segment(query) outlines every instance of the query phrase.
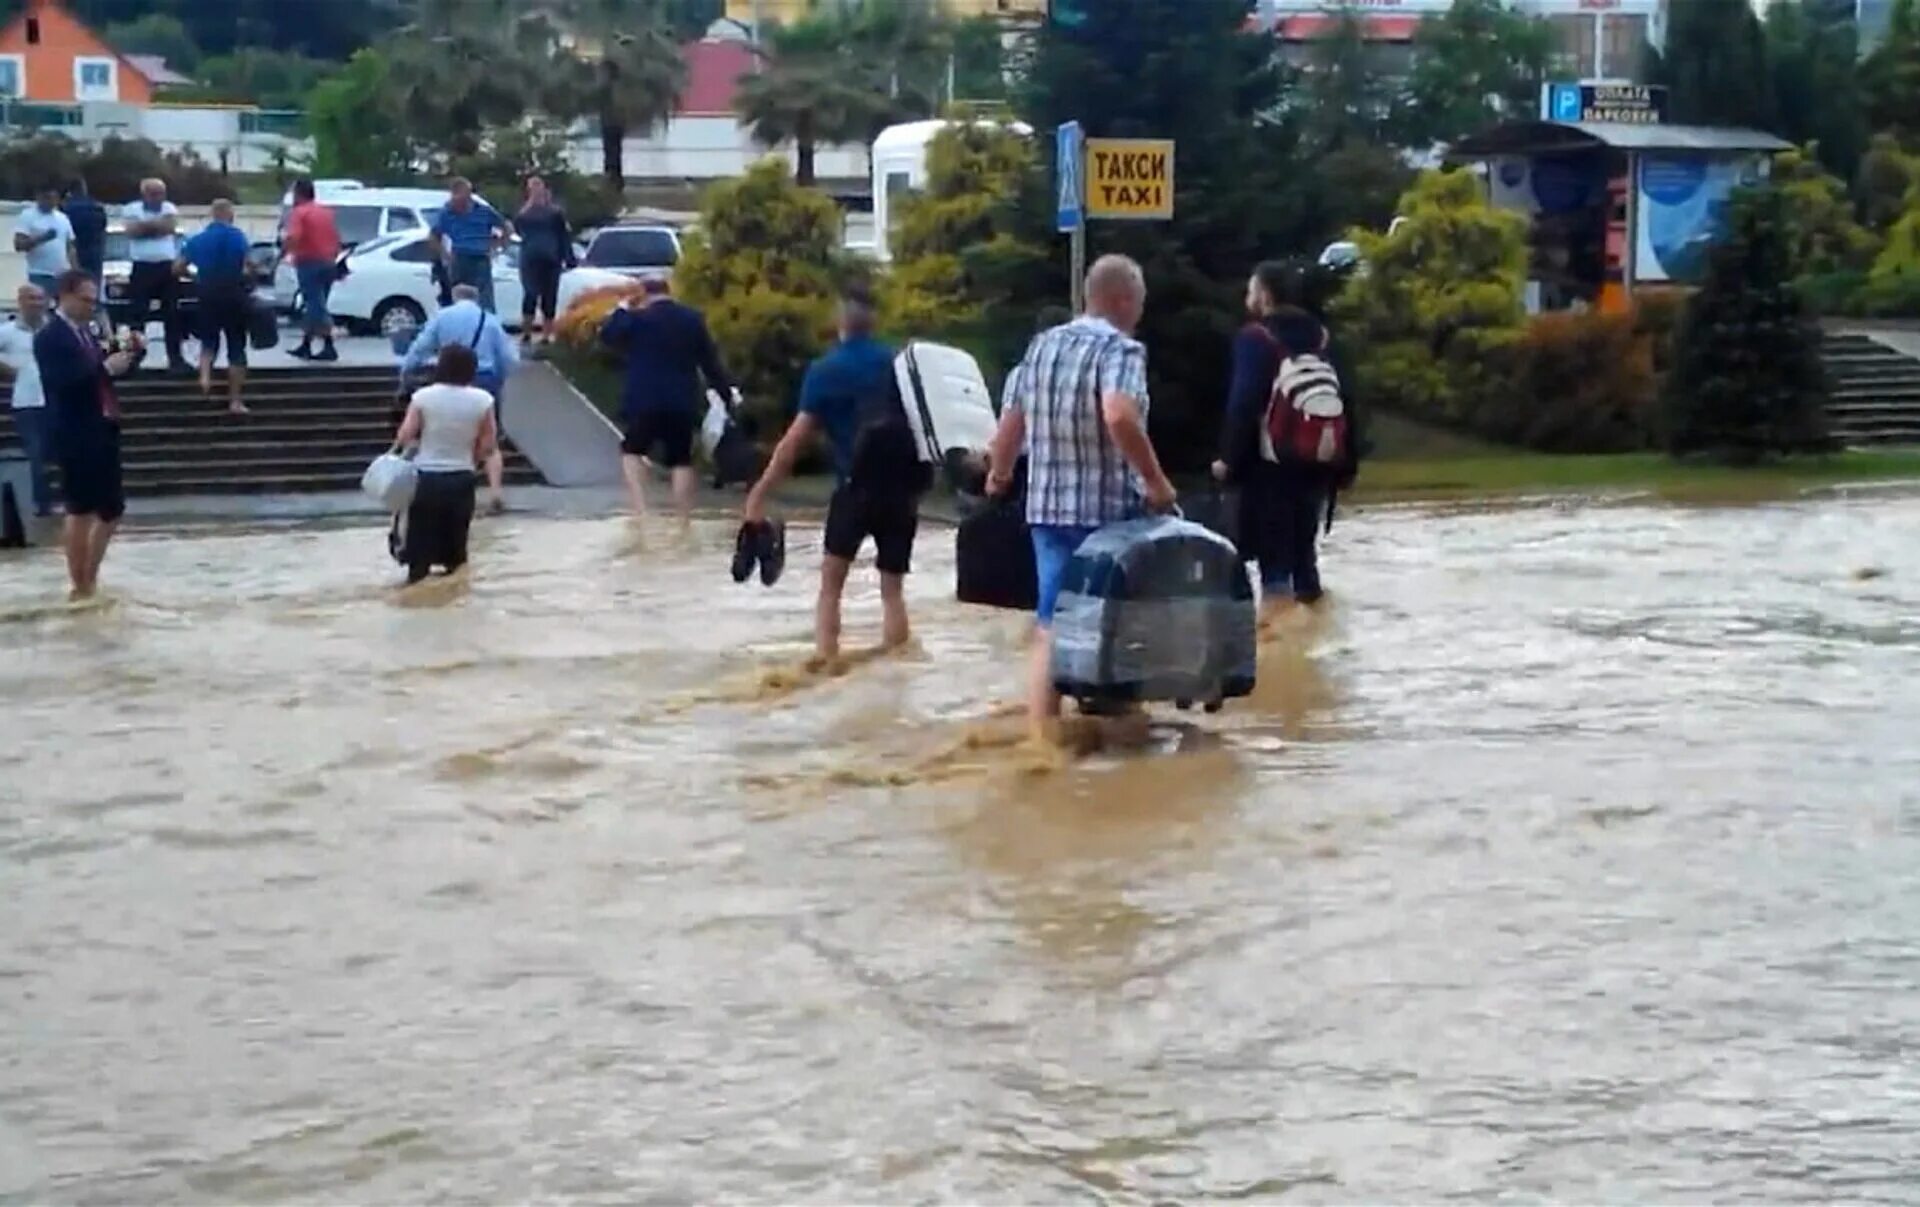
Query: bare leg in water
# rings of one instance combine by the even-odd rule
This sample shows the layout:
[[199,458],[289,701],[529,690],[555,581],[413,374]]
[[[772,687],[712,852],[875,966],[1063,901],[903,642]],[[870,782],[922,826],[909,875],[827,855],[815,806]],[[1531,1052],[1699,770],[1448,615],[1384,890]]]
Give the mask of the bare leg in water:
[[645,483],[648,464],[644,458],[628,454],[621,458],[622,471],[631,510],[635,518],[644,519],[648,513]]
[[883,608],[883,645],[890,650],[905,646],[910,639],[910,627],[904,592],[904,576],[882,573],[880,577],[880,585]]
[[100,520],[95,517],[69,515],[66,520],[63,535],[64,550],[70,579],[70,598],[76,600],[90,599],[96,592],[99,573],[117,524]]
[[1053,743],[1059,732],[1061,697],[1054,687],[1051,667],[1052,657],[1052,635],[1050,626],[1035,626],[1029,652],[1027,707],[1030,739],[1037,743]]
[[815,654],[813,662],[814,669],[825,669],[838,661],[840,654],[841,618],[843,593],[851,567],[851,560],[828,555],[823,558],[815,616]]
[[678,516],[683,528],[690,525],[692,508],[697,482],[696,470],[691,466],[675,467],[671,473],[672,490]]

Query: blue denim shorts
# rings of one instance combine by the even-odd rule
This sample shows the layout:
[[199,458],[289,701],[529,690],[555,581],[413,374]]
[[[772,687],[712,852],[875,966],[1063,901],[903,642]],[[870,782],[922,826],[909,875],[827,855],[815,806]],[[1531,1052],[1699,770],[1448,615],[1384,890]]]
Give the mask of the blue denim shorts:
[[327,306],[331,286],[334,280],[335,268],[332,263],[297,264],[296,271],[301,297],[303,318],[306,324],[315,327],[323,326],[331,322]]
[[1068,563],[1083,542],[1098,529],[1091,527],[1045,525],[1031,525],[1031,534],[1035,555],[1038,587],[1036,613],[1038,623],[1043,627],[1051,626]]

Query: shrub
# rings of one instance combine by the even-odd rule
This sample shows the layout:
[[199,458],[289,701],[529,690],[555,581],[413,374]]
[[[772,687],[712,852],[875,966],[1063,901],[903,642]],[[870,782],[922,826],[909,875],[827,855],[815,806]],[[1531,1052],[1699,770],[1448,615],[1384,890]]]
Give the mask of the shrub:
[[1830,444],[1826,426],[1826,383],[1820,353],[1820,333],[1801,296],[1788,279],[1790,251],[1785,203],[1778,190],[1765,188],[1735,194],[1726,237],[1711,248],[1705,282],[1691,300],[1675,339],[1676,362],[1662,395],[1661,417],[1666,446],[1676,455],[1705,454],[1736,462],[1749,462],[1773,453],[1824,449]]
[[1657,395],[1653,337],[1639,330],[1639,315],[1567,314],[1536,317],[1511,349],[1514,389],[1490,400],[1475,426],[1485,434],[1547,452],[1619,452],[1645,448],[1652,442],[1652,414]]
[[586,291],[576,296],[555,323],[554,338],[576,352],[586,354],[600,352],[599,332],[614,309],[627,299],[641,294],[641,285],[637,281],[630,284],[605,286]]
[[1336,332],[1347,342],[1370,401],[1438,421],[1471,424],[1510,386],[1497,366],[1524,329],[1525,219],[1492,207],[1468,173],[1424,173],[1400,201],[1400,214],[1407,220],[1391,233],[1354,232],[1365,267],[1350,279],[1333,304]]
[[752,166],[744,176],[709,186],[702,198],[699,227],[688,238],[674,277],[677,289],[689,303],[704,310],[729,369],[740,380],[751,414],[763,420],[758,431],[776,437],[789,414],[807,364],[825,348],[832,335],[835,286],[843,267],[839,251],[840,216],[832,201],[820,192],[797,185],[785,160],[768,158]]
[[1785,212],[1791,274],[1796,277],[1862,268],[1872,261],[1877,247],[1875,237],[1855,220],[1843,182],[1827,173],[1811,149],[1781,153],[1776,159],[1771,179],[1781,193]]

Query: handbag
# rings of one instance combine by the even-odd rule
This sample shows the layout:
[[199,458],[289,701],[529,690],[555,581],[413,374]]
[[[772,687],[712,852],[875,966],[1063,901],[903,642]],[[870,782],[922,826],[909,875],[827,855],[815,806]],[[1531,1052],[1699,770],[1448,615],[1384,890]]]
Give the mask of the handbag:
[[418,471],[410,455],[400,452],[397,446],[375,458],[362,477],[362,492],[388,512],[396,514],[404,512],[411,506],[418,484]]

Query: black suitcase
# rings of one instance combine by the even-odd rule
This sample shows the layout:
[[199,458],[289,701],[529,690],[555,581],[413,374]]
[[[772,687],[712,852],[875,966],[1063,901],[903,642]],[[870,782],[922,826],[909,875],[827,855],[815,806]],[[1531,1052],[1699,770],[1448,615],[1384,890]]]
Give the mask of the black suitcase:
[[1036,565],[1030,530],[1024,518],[1024,504],[1011,498],[990,503],[960,523],[956,537],[957,597],[961,602],[996,608],[1032,612],[1037,605],[1038,588]]
[[248,343],[253,351],[267,351],[276,348],[279,342],[279,326],[278,317],[271,308],[250,300],[248,307],[247,318]]
[[757,481],[765,468],[765,458],[753,439],[749,426],[738,420],[730,419],[712,451],[713,488],[718,489],[737,484],[751,484]]

